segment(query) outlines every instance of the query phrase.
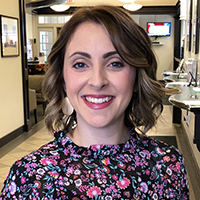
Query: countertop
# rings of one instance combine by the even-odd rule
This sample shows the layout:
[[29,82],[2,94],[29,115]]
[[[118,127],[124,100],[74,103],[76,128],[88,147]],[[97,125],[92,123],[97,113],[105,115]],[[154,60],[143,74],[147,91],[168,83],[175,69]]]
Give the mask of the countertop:
[[179,90],[179,94],[175,94],[170,96],[169,100],[173,105],[183,109],[186,109],[192,111],[192,112],[196,110],[196,111],[200,111],[200,88],[199,86],[195,87],[191,85],[189,87],[188,84],[190,83],[188,83],[186,78],[177,78],[177,75],[172,75],[164,77],[165,83],[166,81],[166,86],[164,87],[169,88],[167,87],[173,88],[173,87]]
[[164,77],[165,83],[166,81],[166,86],[164,87],[176,88],[178,94],[171,95],[169,99],[169,102],[173,104],[174,106],[179,108],[188,110],[194,113],[195,115],[195,124],[194,137],[193,141],[197,146],[198,151],[200,151],[200,86],[199,88],[200,85],[197,85],[197,87],[195,87],[192,85],[189,86],[189,84],[185,78],[183,77],[178,79],[177,76],[178,75],[172,75]]

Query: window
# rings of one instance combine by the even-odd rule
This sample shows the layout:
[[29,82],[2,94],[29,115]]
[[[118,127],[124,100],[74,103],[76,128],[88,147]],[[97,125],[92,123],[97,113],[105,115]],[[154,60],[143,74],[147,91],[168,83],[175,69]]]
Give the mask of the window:
[[63,24],[67,22],[71,17],[71,15],[66,15],[68,16],[38,16],[38,24],[58,24],[56,23],[60,24]]

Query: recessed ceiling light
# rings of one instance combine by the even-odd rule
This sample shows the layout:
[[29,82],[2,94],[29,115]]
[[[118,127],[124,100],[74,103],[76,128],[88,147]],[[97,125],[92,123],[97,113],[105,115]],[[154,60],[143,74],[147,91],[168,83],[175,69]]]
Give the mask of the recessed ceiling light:
[[127,4],[123,5],[124,8],[130,11],[136,11],[142,8],[142,5],[141,4],[137,4],[131,3],[132,4]]
[[61,12],[65,11],[71,7],[67,5],[60,4],[58,5],[54,5],[50,6],[51,9],[57,12]]
[[132,3],[136,0],[119,0],[120,2],[127,3]]

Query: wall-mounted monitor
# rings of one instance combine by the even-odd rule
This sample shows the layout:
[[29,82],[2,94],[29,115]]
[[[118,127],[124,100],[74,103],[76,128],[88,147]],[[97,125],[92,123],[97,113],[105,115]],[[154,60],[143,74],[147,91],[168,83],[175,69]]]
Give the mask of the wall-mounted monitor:
[[171,34],[171,22],[147,22],[147,33],[149,36],[156,37],[161,37],[170,36]]

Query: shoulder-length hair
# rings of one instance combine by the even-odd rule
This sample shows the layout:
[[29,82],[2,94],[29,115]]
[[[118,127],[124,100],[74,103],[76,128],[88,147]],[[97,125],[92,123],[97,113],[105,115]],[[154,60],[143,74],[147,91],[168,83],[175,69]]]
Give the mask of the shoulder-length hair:
[[152,50],[152,44],[145,30],[136,23],[129,14],[119,7],[109,6],[98,6],[91,8],[82,8],[75,12],[71,18],[63,27],[60,32],[58,39],[54,44],[48,58],[48,65],[50,66],[47,72],[43,85],[43,93],[49,103],[48,103],[45,114],[45,122],[47,127],[50,132],[60,129],[64,129],[70,131],[76,122],[76,114],[75,110],[70,116],[65,116],[61,107],[63,99],[66,97],[65,88],[65,84],[63,76],[63,66],[66,47],[70,39],[78,26],[83,23],[88,21],[100,24],[106,29],[116,50],[123,60],[131,66],[135,67],[137,72],[136,80],[137,90],[133,92],[131,101],[125,111],[124,123],[129,128],[133,127],[140,128],[144,134],[145,133],[156,124],[157,119],[163,110],[162,99],[164,95],[164,91],[159,83],[156,79],[157,62],[154,54]]

